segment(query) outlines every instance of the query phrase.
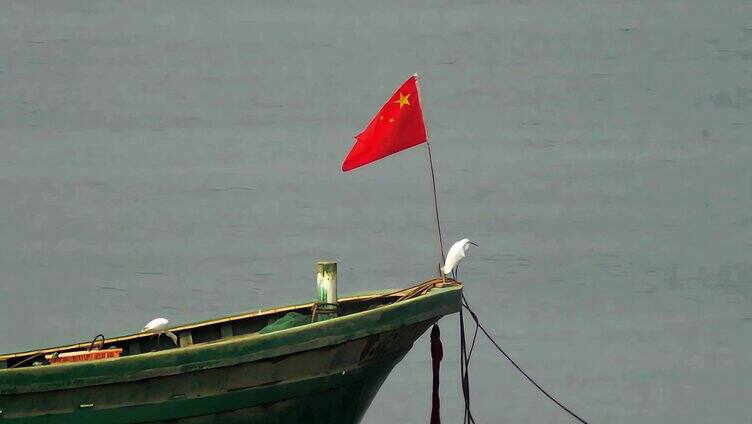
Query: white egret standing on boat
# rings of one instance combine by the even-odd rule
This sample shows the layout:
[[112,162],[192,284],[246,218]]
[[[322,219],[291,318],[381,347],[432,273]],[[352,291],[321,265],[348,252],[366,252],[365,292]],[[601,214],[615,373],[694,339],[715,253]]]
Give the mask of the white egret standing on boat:
[[477,244],[466,238],[454,243],[447,253],[444,266],[441,271],[446,275],[451,274],[456,281],[458,277],[458,272],[459,262],[465,257],[470,245],[478,246]]
[[169,322],[166,318],[156,318],[148,323],[140,332],[145,333],[157,334],[157,345],[159,345],[159,338],[161,334],[165,334],[170,337],[176,346],[178,346],[178,341],[177,336],[168,329],[167,326]]

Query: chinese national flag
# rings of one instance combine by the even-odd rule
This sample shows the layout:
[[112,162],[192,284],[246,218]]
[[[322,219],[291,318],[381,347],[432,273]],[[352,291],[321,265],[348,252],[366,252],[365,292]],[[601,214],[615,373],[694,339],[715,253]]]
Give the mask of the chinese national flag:
[[410,77],[391,97],[362,132],[355,137],[355,144],[345,159],[342,167],[342,171],[348,171],[427,141],[427,135],[420,102],[416,74]]

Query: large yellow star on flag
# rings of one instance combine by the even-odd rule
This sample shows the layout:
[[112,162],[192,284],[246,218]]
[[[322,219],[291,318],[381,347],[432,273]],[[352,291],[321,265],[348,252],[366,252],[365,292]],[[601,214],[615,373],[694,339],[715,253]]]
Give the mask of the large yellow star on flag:
[[399,95],[399,99],[395,100],[394,103],[398,103],[400,107],[401,110],[404,105],[410,105],[409,98],[410,97],[411,93],[406,94],[408,95],[403,95],[400,91]]

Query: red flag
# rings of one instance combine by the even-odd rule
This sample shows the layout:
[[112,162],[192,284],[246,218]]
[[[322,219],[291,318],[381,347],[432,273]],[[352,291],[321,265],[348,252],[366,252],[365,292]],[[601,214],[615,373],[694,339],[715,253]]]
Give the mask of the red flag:
[[402,85],[384,105],[365,129],[355,137],[355,144],[342,165],[342,171],[348,171],[427,141],[427,135],[420,102],[417,81],[417,75],[413,75]]

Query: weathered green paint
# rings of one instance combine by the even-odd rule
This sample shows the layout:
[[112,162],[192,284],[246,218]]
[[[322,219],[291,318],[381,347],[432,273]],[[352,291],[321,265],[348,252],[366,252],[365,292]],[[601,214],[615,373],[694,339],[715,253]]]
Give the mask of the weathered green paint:
[[336,304],[338,303],[337,294],[337,263],[332,261],[319,261],[317,264],[317,277],[316,281],[317,287],[317,303],[320,305],[317,311],[317,321],[321,321],[333,318],[337,316]]
[[[356,423],[364,413],[381,384],[396,363],[401,359],[404,352],[344,373],[339,372],[298,381],[283,382],[278,384],[227,392],[211,396],[186,399],[173,399],[162,402],[109,409],[97,409],[96,403],[90,408],[79,408],[64,414],[31,416],[18,418],[4,417],[3,422],[33,424],[78,423],[82,424],[133,423],[158,422],[164,421],[179,422],[189,419],[193,422],[198,418],[217,418],[231,411],[237,415],[239,410],[245,410],[241,416],[258,419],[250,422],[277,422],[281,423],[310,422],[324,422],[317,420],[299,420],[306,415],[334,418],[333,423]],[[363,394],[353,398],[356,392]],[[353,402],[343,402],[349,398]],[[198,422],[218,422],[208,420]],[[321,408],[322,403],[328,406]],[[313,397],[318,399],[315,404]],[[272,409],[272,414],[267,416]]]
[[[181,348],[94,362],[0,370],[0,421],[25,423],[146,422],[166,421],[191,423],[214,422],[357,422],[391,369],[410,348],[414,340],[433,322],[442,316],[459,311],[461,291],[459,287],[434,288],[423,296],[325,321],[268,334],[249,334]],[[325,408],[314,408],[315,402],[330,405]]]

